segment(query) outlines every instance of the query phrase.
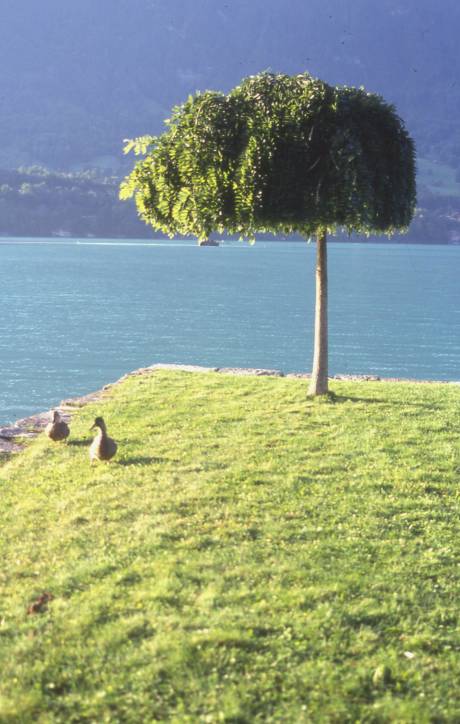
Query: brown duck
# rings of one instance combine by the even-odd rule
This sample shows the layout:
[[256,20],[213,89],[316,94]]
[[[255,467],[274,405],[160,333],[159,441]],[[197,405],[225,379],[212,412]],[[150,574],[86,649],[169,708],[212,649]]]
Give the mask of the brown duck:
[[97,417],[91,429],[98,428],[97,433],[90,447],[89,453],[91,464],[95,460],[109,461],[114,456],[117,450],[117,444],[112,438],[107,435],[107,431],[105,423],[102,417]]
[[51,440],[56,441],[62,441],[66,439],[69,435],[70,431],[69,427],[65,421],[61,419],[58,411],[54,410],[52,414],[52,420],[45,428],[45,433]]

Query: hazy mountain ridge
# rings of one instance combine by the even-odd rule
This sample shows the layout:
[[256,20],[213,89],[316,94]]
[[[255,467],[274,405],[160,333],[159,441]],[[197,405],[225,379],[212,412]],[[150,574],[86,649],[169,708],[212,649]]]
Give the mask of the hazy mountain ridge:
[[[419,210],[408,239],[437,242],[457,242],[460,238],[460,90],[460,61],[457,51],[457,29],[460,25],[460,5],[454,0],[435,3],[431,0],[287,0],[157,0],[79,0],[79,4],[52,0],[3,0],[0,18],[0,137],[0,167],[11,171],[8,181],[0,181],[0,233],[42,235],[63,231],[77,235],[150,236],[152,231],[138,221],[132,208],[117,201],[117,182],[134,160],[122,155],[123,138],[161,132],[173,106],[198,89],[229,90],[243,77],[267,69],[289,73],[308,71],[334,84],[361,85],[395,103],[416,141],[419,157]],[[13,174],[12,169],[36,165],[76,173],[72,178],[32,171]],[[100,170],[94,180],[79,172],[91,166]],[[104,178],[104,169],[118,178]]]
[[275,0],[136,0],[80,0],[78,5],[51,0],[31,4],[30,0],[3,0],[0,30],[0,96],[2,100],[0,168],[36,163],[62,169],[92,165],[118,168],[123,137],[159,131],[173,104],[180,102],[197,89],[229,89],[244,76],[267,68],[292,74],[306,69],[332,83],[362,85],[396,103],[398,110],[415,136],[420,153],[458,167],[460,136],[456,121],[460,108],[460,89],[456,31],[460,20],[460,6],[453,0],[435,4],[430,0],[354,0],[353,4],[339,0],[291,0],[285,5]]

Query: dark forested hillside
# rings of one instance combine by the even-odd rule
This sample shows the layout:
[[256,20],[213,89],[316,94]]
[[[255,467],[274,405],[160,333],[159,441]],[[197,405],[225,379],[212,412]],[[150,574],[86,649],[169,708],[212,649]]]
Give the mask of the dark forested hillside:
[[62,169],[87,165],[118,167],[122,138],[159,130],[172,105],[199,88],[229,89],[243,76],[268,68],[291,73],[307,70],[331,82],[365,86],[394,101],[416,139],[421,154],[456,166],[460,148],[460,133],[456,119],[460,110],[459,61],[456,36],[460,25],[460,6],[456,0],[352,0],[286,0],[85,0],[74,3],[57,0],[2,0],[0,31],[0,95],[2,106],[0,117],[0,168],[36,163]]
[[[153,238],[153,230],[138,220],[133,204],[120,203],[118,199],[119,178],[111,176],[103,176],[93,171],[67,173],[50,171],[40,168],[24,168],[17,170],[0,170],[0,236],[51,237]],[[392,237],[395,242],[460,243],[460,197],[436,194],[425,190],[421,192],[419,208],[408,235]]]
[[151,230],[138,220],[134,210],[130,205],[122,204],[118,201],[118,179],[111,177],[102,177],[93,172],[62,173],[52,172],[39,168],[13,170],[0,170],[0,236],[48,237],[52,236],[59,237],[151,237]]

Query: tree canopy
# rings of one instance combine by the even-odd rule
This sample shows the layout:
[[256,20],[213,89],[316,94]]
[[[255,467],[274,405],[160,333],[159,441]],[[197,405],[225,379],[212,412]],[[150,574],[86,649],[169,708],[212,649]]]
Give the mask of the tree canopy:
[[204,240],[214,231],[236,233],[251,238],[258,232],[293,233],[317,237],[315,332],[313,367],[309,391],[313,396],[328,392],[327,235],[339,227],[349,231],[390,234],[407,228],[414,214],[416,197],[414,145],[395,109],[381,98],[362,89],[330,86],[306,73],[293,76],[265,72],[248,78],[226,95],[214,92],[198,93],[174,110],[165,133],[158,137],[147,136],[128,142],[124,150],[144,155],[120,187],[121,198],[135,197],[139,215],[156,229],[171,234],[192,234]]
[[184,104],[175,108],[165,133],[159,136],[147,136],[128,142],[124,150],[144,155],[122,184],[120,194],[124,200],[134,195],[140,216],[147,223],[171,236],[189,234],[205,239],[213,231],[235,233],[252,238],[257,232],[288,233],[296,232],[308,237],[323,231],[332,232],[338,228],[365,233],[390,233],[408,228],[415,209],[415,154],[414,145],[395,109],[379,96],[356,88],[334,87],[305,73],[293,76],[265,72],[245,79],[227,95],[209,91],[190,96]]

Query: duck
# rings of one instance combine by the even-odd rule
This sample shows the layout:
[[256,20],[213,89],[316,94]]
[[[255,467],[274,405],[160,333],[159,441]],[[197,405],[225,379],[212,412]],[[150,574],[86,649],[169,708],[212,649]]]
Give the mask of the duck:
[[69,427],[65,421],[61,419],[59,412],[55,409],[52,413],[52,421],[47,424],[45,428],[45,432],[48,437],[52,440],[56,442],[66,440],[70,433]]
[[89,454],[91,463],[96,460],[108,461],[113,458],[117,450],[117,442],[107,435],[107,430],[106,425],[102,417],[96,417],[91,430],[97,427],[98,431],[90,447]]

